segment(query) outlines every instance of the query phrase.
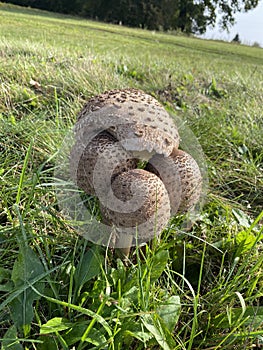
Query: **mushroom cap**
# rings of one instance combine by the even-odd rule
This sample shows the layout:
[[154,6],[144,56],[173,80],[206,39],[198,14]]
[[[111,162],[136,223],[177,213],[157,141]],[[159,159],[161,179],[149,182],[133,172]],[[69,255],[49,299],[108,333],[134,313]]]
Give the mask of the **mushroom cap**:
[[99,193],[109,186],[115,177],[120,173],[137,167],[138,160],[133,157],[132,154],[123,149],[117,140],[111,135],[105,131],[95,136],[86,146],[84,139],[82,143],[79,138],[71,149],[70,158],[70,169],[71,177],[78,187],[85,191],[88,194],[94,195]]
[[113,209],[111,209],[111,199],[107,206],[101,205],[102,217],[107,218],[111,223],[115,225],[119,235],[132,235],[134,244],[147,241],[151,239],[155,236],[159,236],[161,232],[167,224],[170,218],[170,203],[167,191],[163,183],[156,175],[141,169],[133,169],[120,174],[112,181],[112,190],[117,199]]
[[184,213],[188,211],[196,205],[200,198],[202,190],[202,176],[198,165],[194,158],[189,154],[181,150],[174,149],[174,150],[170,156],[165,158],[161,155],[155,154],[144,169],[155,174],[162,180],[169,194],[172,216],[177,212]]
[[174,122],[170,115],[156,99],[140,90],[134,89],[124,89],[122,90],[114,90],[106,92],[90,99],[79,114],[76,129],[78,134],[82,128],[83,122],[91,130],[92,128],[107,129],[117,140],[121,142],[124,148],[129,151],[140,152],[142,152],[142,158],[149,158],[154,153],[164,154],[166,156],[170,155],[174,148],[178,148],[179,142],[179,134]]

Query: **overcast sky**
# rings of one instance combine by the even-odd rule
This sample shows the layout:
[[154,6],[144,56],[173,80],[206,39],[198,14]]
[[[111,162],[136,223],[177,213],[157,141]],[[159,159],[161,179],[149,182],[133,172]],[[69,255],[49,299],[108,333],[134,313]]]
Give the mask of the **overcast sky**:
[[204,36],[210,39],[220,39],[228,41],[231,41],[238,32],[241,41],[245,44],[251,45],[257,41],[263,48],[263,0],[259,0],[259,5],[255,9],[250,11],[246,13],[240,13],[236,15],[236,24],[230,28],[230,33],[220,31],[218,27],[211,30],[209,29]]

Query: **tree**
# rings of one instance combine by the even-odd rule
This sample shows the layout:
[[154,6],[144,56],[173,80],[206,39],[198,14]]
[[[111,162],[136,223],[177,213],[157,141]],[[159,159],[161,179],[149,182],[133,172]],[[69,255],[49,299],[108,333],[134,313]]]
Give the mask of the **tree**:
[[220,16],[220,24],[222,29],[228,29],[235,21],[235,14],[239,12],[246,12],[254,8],[258,5],[259,0],[12,0],[10,1],[6,0],[5,2],[13,3],[26,6],[38,7],[43,9],[65,13],[71,13],[108,22],[117,23],[121,23],[128,26],[139,27],[157,30],[161,28],[166,31],[170,29],[180,30],[186,33],[204,33],[208,26],[215,26],[218,15]]
[[214,26],[216,22],[218,14],[221,16],[220,24],[223,29],[228,29],[235,21],[235,15],[237,12],[248,11],[256,7],[259,0],[107,0],[109,1],[101,0],[96,1],[92,0],[82,0],[93,12],[92,16],[105,21],[117,23],[121,22],[126,25],[158,30],[161,26],[164,30],[174,29],[178,29],[186,33],[204,33],[208,26]]
[[235,23],[235,14],[239,12],[246,12],[255,8],[258,4],[259,0],[172,0],[162,0],[160,2],[165,10],[164,14],[168,14],[169,20],[166,24],[166,28],[169,24],[171,29],[177,29],[187,33],[199,33],[201,34],[205,32],[208,26],[215,26],[218,15],[220,16],[220,25],[222,29],[229,29],[229,27]]
[[[228,1],[224,0],[215,0],[211,3],[216,3],[219,9],[221,16],[221,25],[222,29],[227,29],[232,25],[235,23],[235,14],[239,12],[246,12],[250,10],[255,8],[258,4],[260,0],[232,0]],[[214,25],[216,19],[216,15],[214,12],[213,17],[213,23]]]

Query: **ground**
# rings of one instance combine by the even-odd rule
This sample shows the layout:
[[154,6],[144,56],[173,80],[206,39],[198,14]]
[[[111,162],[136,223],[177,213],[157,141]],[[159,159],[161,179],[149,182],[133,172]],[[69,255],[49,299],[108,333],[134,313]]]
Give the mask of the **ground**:
[[[263,293],[262,263],[263,143],[262,101],[263,91],[263,49],[181,36],[174,33],[162,33],[133,29],[23,8],[0,3],[0,136],[0,244],[0,334],[3,349],[231,349],[262,349]],[[201,148],[209,182],[204,205],[190,231],[181,227],[182,217],[174,217],[160,238],[140,248],[132,248],[129,262],[122,262],[116,251],[95,245],[78,235],[62,214],[57,202],[54,173],[57,156],[64,138],[75,123],[78,112],[90,97],[106,90],[128,87],[139,88],[157,98],[181,125],[179,130],[186,146],[191,150],[191,140]]]

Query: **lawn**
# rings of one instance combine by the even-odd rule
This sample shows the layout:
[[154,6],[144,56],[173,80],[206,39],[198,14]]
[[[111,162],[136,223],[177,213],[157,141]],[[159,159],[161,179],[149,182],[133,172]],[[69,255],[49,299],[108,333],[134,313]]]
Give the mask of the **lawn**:
[[[241,45],[181,36],[175,33],[167,34],[112,25],[0,3],[0,278],[0,338],[3,349],[112,349],[261,349],[263,345],[263,247],[262,243],[263,227],[263,49]],[[128,87],[139,88],[154,96],[166,107],[180,125],[179,132],[188,149],[198,147],[203,150],[201,159],[208,178],[204,204],[190,230],[183,229],[181,216],[173,217],[159,239],[131,250],[128,261],[124,261],[118,251],[94,244],[80,236],[63,215],[58,204],[54,174],[58,156],[64,139],[75,123],[78,113],[90,97],[108,90]]]

